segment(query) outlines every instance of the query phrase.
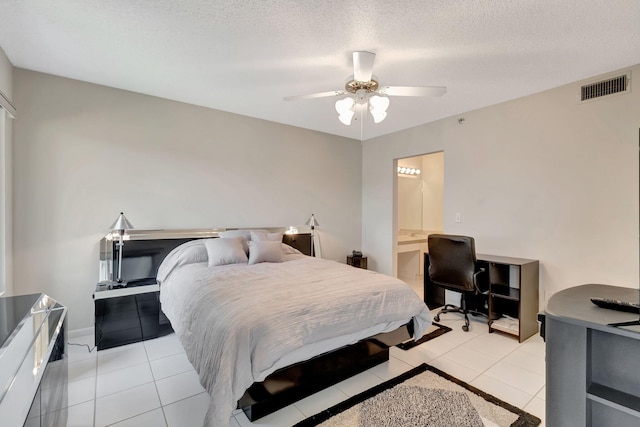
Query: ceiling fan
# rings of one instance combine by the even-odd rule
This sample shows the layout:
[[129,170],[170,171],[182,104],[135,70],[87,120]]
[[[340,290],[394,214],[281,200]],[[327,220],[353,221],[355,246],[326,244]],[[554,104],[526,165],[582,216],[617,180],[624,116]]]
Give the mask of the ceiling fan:
[[336,90],[305,95],[284,97],[285,101],[348,95],[346,98],[336,101],[335,108],[339,115],[339,119],[344,125],[349,125],[357,112],[363,113],[367,108],[371,114],[375,123],[381,122],[387,115],[386,111],[389,105],[389,96],[404,96],[419,97],[426,96],[430,97],[441,96],[446,93],[446,87],[434,86],[380,86],[378,81],[373,79],[373,66],[375,59],[375,53],[364,51],[354,51],[353,56],[353,64],[354,70],[353,79],[346,83],[344,90]]

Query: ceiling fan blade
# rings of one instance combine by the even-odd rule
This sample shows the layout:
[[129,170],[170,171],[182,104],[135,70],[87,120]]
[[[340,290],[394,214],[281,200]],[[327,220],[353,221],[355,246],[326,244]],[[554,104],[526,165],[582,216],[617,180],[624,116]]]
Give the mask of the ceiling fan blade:
[[372,77],[373,66],[375,59],[375,54],[370,52],[364,51],[354,51],[353,54],[354,78],[355,81],[366,82],[370,81]]
[[414,96],[419,97],[423,96],[432,97],[436,97],[443,96],[447,91],[447,87],[433,86],[383,86],[377,91],[381,94],[391,96]]
[[311,99],[326,97],[336,96],[340,96],[346,94],[346,91],[342,90],[336,90],[332,91],[304,95],[292,96],[282,98],[286,101],[298,100]]

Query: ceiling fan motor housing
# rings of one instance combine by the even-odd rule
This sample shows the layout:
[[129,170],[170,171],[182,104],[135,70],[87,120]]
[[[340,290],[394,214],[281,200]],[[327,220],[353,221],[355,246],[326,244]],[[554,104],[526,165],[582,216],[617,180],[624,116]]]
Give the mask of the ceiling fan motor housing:
[[365,91],[369,93],[374,92],[378,89],[379,85],[378,81],[372,80],[366,82],[351,80],[345,84],[345,90],[351,93],[355,93],[361,89],[367,90]]

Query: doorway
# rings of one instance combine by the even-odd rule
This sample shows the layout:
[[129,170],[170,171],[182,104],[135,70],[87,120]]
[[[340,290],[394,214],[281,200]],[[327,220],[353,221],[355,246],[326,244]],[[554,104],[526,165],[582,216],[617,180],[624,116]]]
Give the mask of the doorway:
[[397,197],[396,216],[397,220],[395,234],[397,238],[395,255],[396,277],[408,283],[422,298],[423,292],[423,282],[424,254],[427,250],[427,238],[429,234],[442,232],[444,228],[444,151],[397,160],[397,177],[395,189]]

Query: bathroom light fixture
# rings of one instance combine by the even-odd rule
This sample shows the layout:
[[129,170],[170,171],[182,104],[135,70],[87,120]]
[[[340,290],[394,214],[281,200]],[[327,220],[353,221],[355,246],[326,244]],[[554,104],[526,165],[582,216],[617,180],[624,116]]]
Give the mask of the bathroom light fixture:
[[398,175],[407,176],[416,176],[421,174],[421,169],[405,167],[398,166],[397,171]]
[[127,220],[122,211],[119,216],[113,224],[111,225],[110,230],[112,231],[112,235],[116,233],[119,237],[118,248],[118,271],[117,282],[122,284],[122,279],[121,275],[122,269],[122,253],[124,244],[123,240],[127,230],[134,229],[134,226]]

